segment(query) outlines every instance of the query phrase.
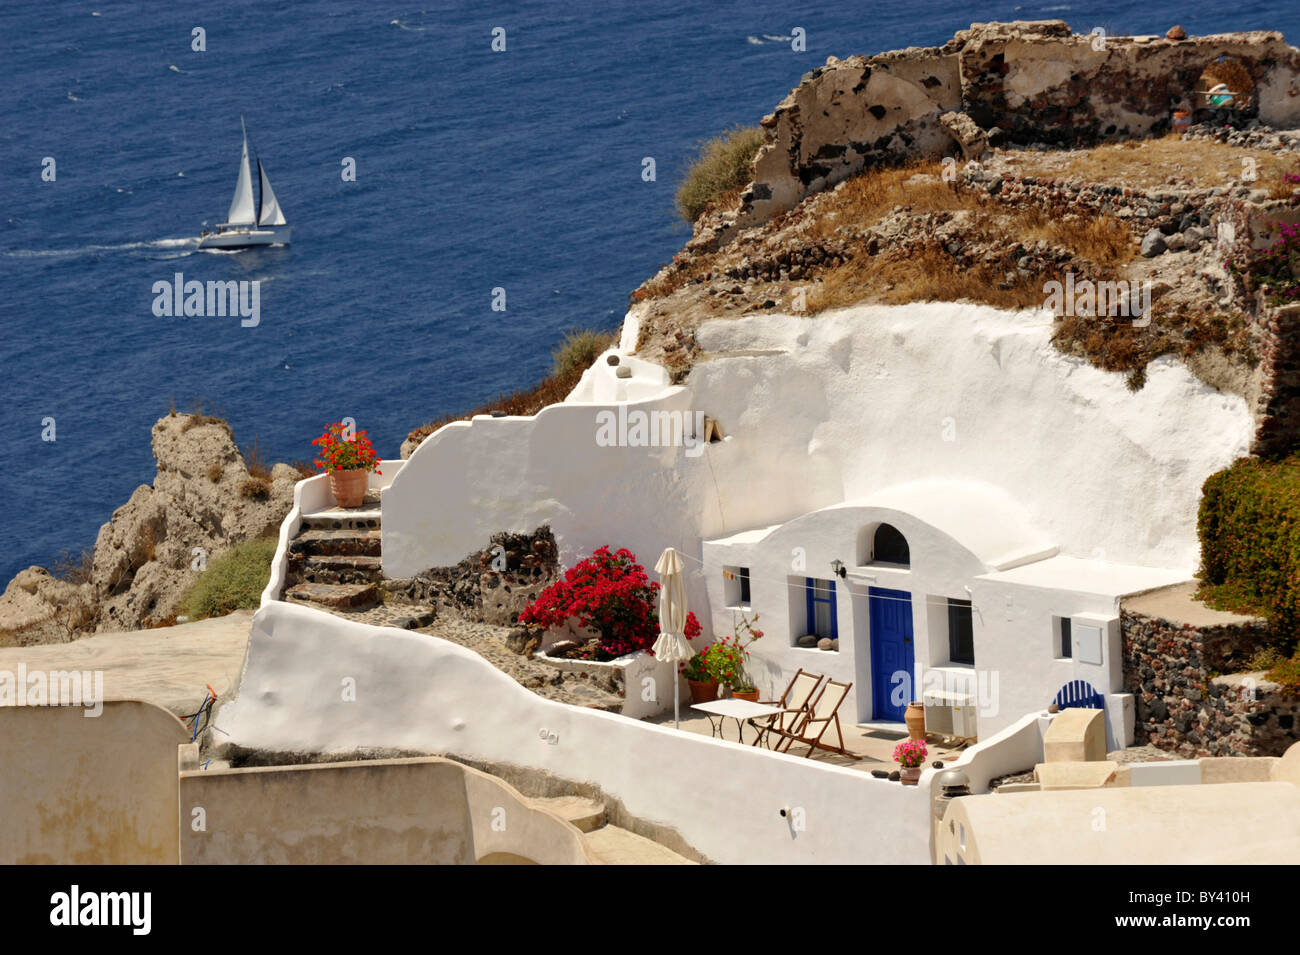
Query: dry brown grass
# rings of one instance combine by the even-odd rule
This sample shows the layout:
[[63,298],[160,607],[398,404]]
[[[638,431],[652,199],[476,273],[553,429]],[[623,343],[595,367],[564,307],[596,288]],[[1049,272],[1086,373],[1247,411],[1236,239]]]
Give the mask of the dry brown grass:
[[874,256],[861,253],[842,266],[829,272],[808,296],[808,311],[813,313],[872,300],[888,304],[901,304],[920,301],[951,301],[968,300],[1005,308],[1023,308],[1041,305],[1044,298],[1041,277],[1016,278],[1006,282],[1006,268],[983,264],[972,267],[962,265],[937,244],[930,244],[910,254],[889,252]]
[[[1182,141],[1176,133],[1160,138],[1101,145],[1082,152],[1063,165],[1053,153],[1023,153],[1018,164],[1021,174],[1039,177],[1079,179],[1125,187],[1157,190],[1170,184],[1171,179],[1181,185],[1202,189],[1231,185],[1243,185],[1278,192],[1277,198],[1289,197],[1292,188],[1284,182],[1283,173],[1294,171],[1294,163],[1270,151],[1239,147],[1211,141]],[[1246,159],[1255,160],[1255,181],[1241,181]]]
[[265,500],[269,498],[271,490],[271,482],[266,477],[250,476],[239,485],[239,496],[252,500]]
[[66,550],[62,551],[58,558],[52,563],[49,570],[53,577],[75,584],[82,584],[89,583],[93,576],[93,569],[94,553],[92,549],[84,549],[78,555]]
[[[195,427],[203,425],[214,425],[224,428],[229,434],[231,430],[225,418],[219,415],[210,415],[205,412],[206,399],[197,398],[192,401],[188,416],[181,426],[182,432],[186,432]],[[169,415],[174,416],[175,412],[174,399],[169,402]]]
[[1009,251],[1000,261],[965,264],[936,242],[925,243],[917,250],[870,254],[864,249],[843,265],[826,271],[809,296],[808,311],[815,312],[868,300],[897,304],[918,301],[971,301],[1003,308],[1041,307],[1045,299],[1044,283],[1052,279],[1063,280],[1064,274],[1019,274],[1012,248],[1044,241],[1051,247],[1067,250],[1095,282],[1122,278],[1122,268],[1138,253],[1130,229],[1118,218],[1098,215],[1053,219],[1040,210],[1029,208],[1011,211],[971,191],[955,189],[940,179],[938,162],[870,172],[847,182],[832,199],[832,216],[819,215],[811,229],[828,236],[847,223],[868,227],[901,204],[914,214],[964,211],[971,214],[963,235]]
[[149,522],[140,532],[138,552],[141,556],[141,563],[152,561],[156,558],[156,551],[158,540],[158,532],[155,524]]
[[270,469],[264,461],[259,438],[255,437],[252,443],[241,450],[249,475],[254,478],[269,481],[270,477]]
[[1025,209],[1006,222],[997,222],[998,238],[1026,243],[1044,240],[1054,247],[1064,248],[1074,255],[1101,267],[1112,267],[1126,264],[1135,258],[1139,250],[1129,227],[1121,219],[1103,215],[1074,216],[1061,219],[1050,218],[1039,209]]
[[848,180],[820,203],[808,231],[811,236],[832,237],[841,227],[864,228],[877,223],[895,208],[901,206],[913,212],[931,212],[982,209],[988,202],[980,194],[958,188],[942,179],[942,165],[937,161],[920,161],[901,166],[872,169]]

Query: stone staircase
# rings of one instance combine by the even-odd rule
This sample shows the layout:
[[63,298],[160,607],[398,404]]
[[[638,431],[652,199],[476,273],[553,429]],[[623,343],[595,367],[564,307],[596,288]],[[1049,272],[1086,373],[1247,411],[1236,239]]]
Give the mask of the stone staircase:
[[286,582],[282,597],[285,601],[312,604],[326,610],[356,610],[376,604],[380,598],[382,533],[380,511],[375,500],[373,509],[368,501],[359,509],[344,510],[336,508],[304,516],[298,535],[289,543]]
[[569,795],[556,797],[533,797],[528,801],[533,805],[566,819],[582,831],[588,848],[601,864],[612,865],[692,865],[697,864],[657,842],[626,829],[608,824],[607,811],[604,803],[583,796]]

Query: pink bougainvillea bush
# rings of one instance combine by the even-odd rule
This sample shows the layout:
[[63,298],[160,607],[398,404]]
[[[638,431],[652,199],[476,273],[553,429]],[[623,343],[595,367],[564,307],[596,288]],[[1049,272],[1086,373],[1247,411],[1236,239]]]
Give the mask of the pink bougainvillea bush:
[[[582,626],[598,633],[597,645],[586,654],[592,659],[606,660],[639,650],[650,650],[660,631],[657,611],[659,584],[649,579],[643,566],[637,563],[636,555],[625,549],[613,552],[605,545],[566,572],[564,578],[548,587],[520,615],[519,622],[548,628],[561,626],[572,617]],[[699,635],[702,629],[694,614],[689,613],[684,634],[689,639]]]

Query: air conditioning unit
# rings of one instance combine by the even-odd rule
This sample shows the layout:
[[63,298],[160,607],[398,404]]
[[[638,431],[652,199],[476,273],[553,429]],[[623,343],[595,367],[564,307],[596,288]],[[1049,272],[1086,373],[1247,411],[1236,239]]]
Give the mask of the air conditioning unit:
[[973,695],[940,690],[924,692],[923,699],[926,732],[961,739],[977,739],[977,719],[975,701]]

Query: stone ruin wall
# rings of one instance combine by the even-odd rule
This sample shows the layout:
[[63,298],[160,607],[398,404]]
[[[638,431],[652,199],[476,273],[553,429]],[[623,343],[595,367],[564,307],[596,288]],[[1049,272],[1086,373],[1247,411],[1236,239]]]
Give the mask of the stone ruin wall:
[[[1065,21],[974,24],[940,47],[914,48],[867,57],[834,58],[805,75],[801,83],[762,122],[769,139],[755,159],[753,185],[743,194],[732,229],[749,228],[793,207],[805,196],[834,185],[873,164],[964,152],[967,136],[958,122],[995,141],[1018,143],[1088,144],[1110,137],[1143,137],[1168,131],[1172,110],[1196,105],[1194,92],[1202,72],[1221,55],[1235,58],[1250,74],[1254,93],[1245,112],[1276,128],[1300,127],[1300,51],[1286,44],[1281,33],[1261,31],[1170,40],[1162,37],[1108,37],[1102,50],[1094,49],[1094,36],[1072,34]],[[1192,120],[1209,119],[1210,110],[1199,108]],[[966,114],[959,121],[945,114]]]
[[1213,756],[1279,756],[1300,737],[1300,699],[1284,694],[1280,686],[1265,680],[1263,673],[1238,673],[1254,653],[1271,642],[1269,627],[1261,622],[1198,628],[1122,611],[1124,691],[1135,695],[1135,744],[1151,744],[1186,758]]

